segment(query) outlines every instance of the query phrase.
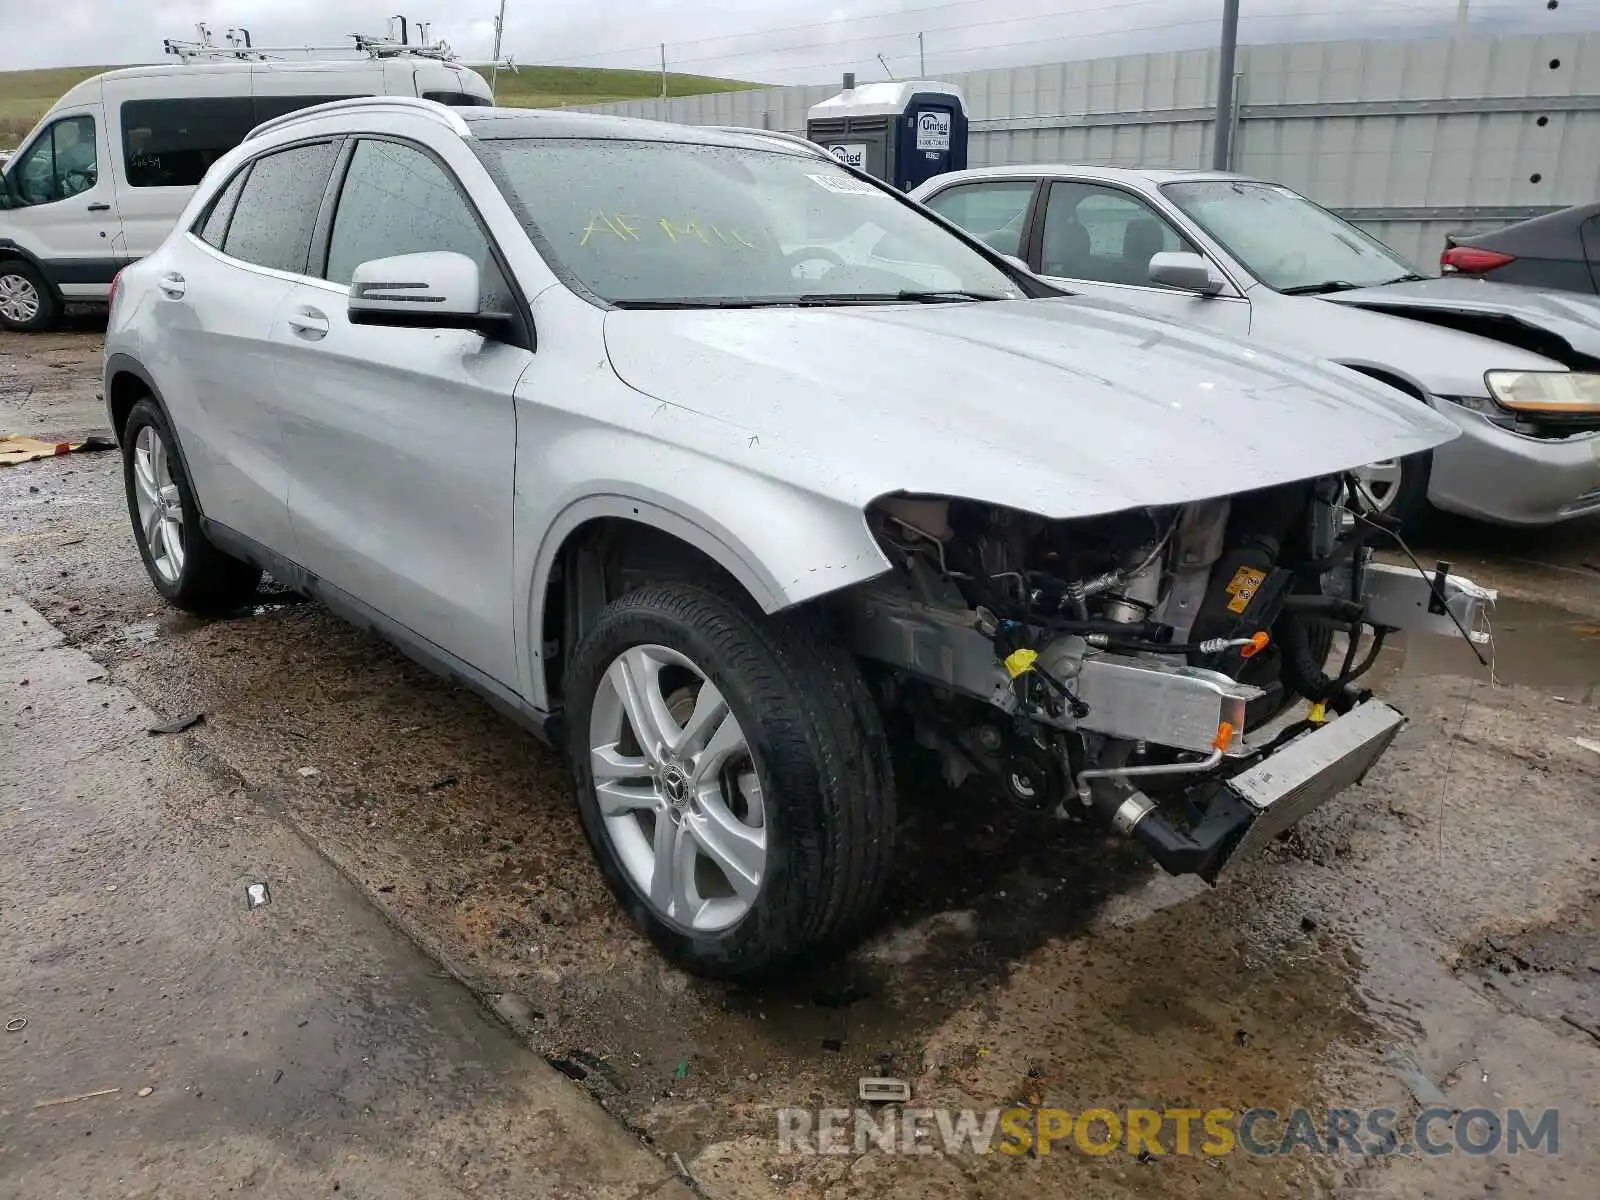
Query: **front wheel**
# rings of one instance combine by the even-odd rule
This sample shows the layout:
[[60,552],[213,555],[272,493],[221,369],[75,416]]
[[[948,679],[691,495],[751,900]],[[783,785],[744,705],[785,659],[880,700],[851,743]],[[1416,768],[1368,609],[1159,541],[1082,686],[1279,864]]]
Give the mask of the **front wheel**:
[[858,933],[877,906],[890,870],[894,824],[893,787],[882,726],[853,660],[809,620],[789,613],[770,618],[723,592],[682,583],[639,588],[610,604],[576,650],[569,679],[569,752],[580,817],[602,873],[633,922],[670,958],[694,974],[725,979],[767,976],[831,949]]
[[37,270],[27,263],[16,260],[0,261],[0,328],[25,332],[39,332],[51,328],[59,313],[59,305],[54,292]]
[[1366,494],[1368,504],[1384,515],[1394,518],[1404,527],[1413,526],[1429,509],[1427,498],[1431,471],[1431,451],[1369,464],[1353,472]]

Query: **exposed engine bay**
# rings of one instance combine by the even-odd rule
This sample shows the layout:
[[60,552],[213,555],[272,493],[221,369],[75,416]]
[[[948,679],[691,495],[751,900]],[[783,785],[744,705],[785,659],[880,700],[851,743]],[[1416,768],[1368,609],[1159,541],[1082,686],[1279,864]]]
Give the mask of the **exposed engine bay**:
[[868,509],[869,524],[895,569],[851,593],[838,615],[857,653],[878,665],[885,708],[908,722],[917,742],[938,754],[951,787],[980,785],[1029,812],[1098,820],[1144,843],[1165,869],[1215,881],[1222,870],[1366,774],[1405,722],[1403,716],[1359,685],[1393,630],[1407,629],[1487,640],[1478,630],[1495,596],[1438,565],[1433,571],[1374,562],[1374,547],[1399,537],[1366,503],[1355,477],[1342,474],[1177,506],[1072,520],[1050,520],[977,502],[939,497],[886,496]]

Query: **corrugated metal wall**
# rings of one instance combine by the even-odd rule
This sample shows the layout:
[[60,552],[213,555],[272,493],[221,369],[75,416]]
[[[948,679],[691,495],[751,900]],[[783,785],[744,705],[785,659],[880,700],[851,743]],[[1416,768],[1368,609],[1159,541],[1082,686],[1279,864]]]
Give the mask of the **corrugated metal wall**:
[[[1600,33],[1577,36],[1354,41],[1240,47],[1235,170],[1279,180],[1362,224],[1425,270],[1434,269],[1445,232],[1491,227],[1543,211],[1600,198]],[[965,90],[972,122],[971,166],[1070,160],[1121,165],[1209,167],[1216,53],[1206,49],[948,75]],[[807,108],[838,91],[823,85],[596,106],[596,110],[695,124],[747,125],[803,133]]]

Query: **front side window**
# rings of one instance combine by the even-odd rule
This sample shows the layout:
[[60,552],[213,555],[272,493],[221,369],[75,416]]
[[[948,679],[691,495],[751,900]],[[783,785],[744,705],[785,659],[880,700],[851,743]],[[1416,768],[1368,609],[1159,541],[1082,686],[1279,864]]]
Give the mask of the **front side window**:
[[95,119],[85,115],[64,118],[57,121],[39,135],[32,144],[7,170],[7,191],[12,204],[22,206],[46,204],[69,198],[93,187],[98,178]]
[[506,312],[507,303],[490,250],[490,243],[452,177],[429,155],[413,147],[380,140],[362,140],[355,148],[341,191],[331,231],[326,276],[331,282],[349,285],[356,266],[370,260],[418,252],[455,251],[473,259],[483,273],[486,309]]
[[1020,257],[1030,205],[1035,188],[1033,181],[997,181],[953,186],[927,200],[929,207],[1001,253]]
[[1165,195],[1244,265],[1258,280],[1281,292],[1318,292],[1373,285],[1414,277],[1413,268],[1381,242],[1284,186],[1253,181],[1211,180],[1164,184]]
[[313,229],[335,156],[333,143],[306,144],[256,158],[244,183],[226,231],[222,252],[246,262],[299,274],[306,273]]
[[751,306],[767,304],[880,303],[903,299],[1020,298],[1023,294],[1010,276],[948,229],[829,161],[780,150],[648,141],[508,138],[472,142],[524,224],[535,233],[554,265],[595,295],[611,303],[668,306]]
[[1079,182],[1054,182],[1050,188],[1041,241],[1041,272],[1045,275],[1136,286],[1157,286],[1150,281],[1149,264],[1154,254],[1166,251],[1194,251],[1194,247],[1142,200],[1120,189]]
[[120,106],[126,180],[131,187],[196,186],[209,168],[221,156],[242,142],[256,122],[254,105],[249,97],[203,97],[175,99],[129,100]]

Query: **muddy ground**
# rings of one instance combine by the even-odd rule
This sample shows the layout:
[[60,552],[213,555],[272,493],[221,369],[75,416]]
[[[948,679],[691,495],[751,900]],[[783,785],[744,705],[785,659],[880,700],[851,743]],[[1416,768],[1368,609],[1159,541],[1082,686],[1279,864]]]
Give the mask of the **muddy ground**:
[[[190,737],[245,778],[255,804],[277,806],[387,914],[607,1109],[716,1197],[1007,1197],[1036,1189],[1102,1196],[1521,1195],[1592,1197],[1600,1174],[1600,754],[1574,739],[1600,740],[1600,521],[1534,534],[1441,522],[1418,548],[1501,590],[1492,679],[1462,646],[1425,638],[1384,651],[1378,678],[1412,722],[1372,777],[1214,892],[1163,876],[1133,847],[969,805],[916,775],[904,790],[906,862],[876,938],[840,964],[782,988],[751,991],[701,984],[668,967],[623,923],[590,862],[557,759],[482,705],[297,597],[273,592],[231,620],[200,622],[161,607],[133,550],[115,453],[0,468],[0,569],[7,583],[145,702],[171,717],[205,713]],[[916,1105],[1210,1108],[1389,1105],[1414,1114],[1423,1104],[1561,1109],[1559,1155],[1356,1158],[1042,1155],[779,1155],[775,1108],[854,1105],[859,1077],[882,1072],[910,1080]],[[0,337],[0,431],[76,435],[104,422],[96,400],[99,341],[92,325],[50,337]],[[26,727],[5,733],[26,754]]]

